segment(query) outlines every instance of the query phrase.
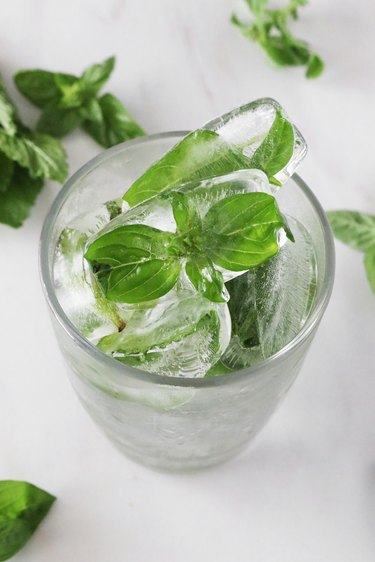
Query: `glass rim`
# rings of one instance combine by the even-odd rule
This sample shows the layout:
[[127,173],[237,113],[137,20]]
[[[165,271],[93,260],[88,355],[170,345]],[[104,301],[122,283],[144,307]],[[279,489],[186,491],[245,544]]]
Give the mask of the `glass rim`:
[[[280,363],[302,345],[320,321],[328,304],[332,292],[335,268],[335,257],[333,235],[325,213],[319,201],[309,187],[297,174],[293,174],[292,178],[309,201],[317,216],[322,229],[325,247],[325,261],[324,273],[321,283],[322,288],[304,325],[295,337],[278,351],[258,364],[221,375],[210,377],[196,378],[161,375],[145,371],[124,364],[104,353],[91,343],[76,329],[74,325],[66,315],[56,296],[50,268],[50,243],[54,225],[60,211],[74,185],[85,176],[114,155],[120,153],[128,147],[170,137],[181,138],[187,135],[191,131],[173,131],[143,136],[120,144],[106,150],[90,160],[73,174],[65,183],[54,200],[46,216],[41,233],[39,252],[39,263],[41,282],[45,298],[53,315],[70,338],[84,351],[109,368],[106,376],[112,379],[114,370],[119,377],[129,376],[141,381],[159,385],[165,385],[185,387],[213,387],[221,385],[234,383],[242,379],[253,377]],[[119,383],[120,379],[116,377],[115,385]]]

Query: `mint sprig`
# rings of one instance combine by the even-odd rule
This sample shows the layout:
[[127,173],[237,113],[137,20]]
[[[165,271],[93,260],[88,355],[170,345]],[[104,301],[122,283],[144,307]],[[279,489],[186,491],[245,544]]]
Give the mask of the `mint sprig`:
[[338,211],[331,211],[327,213],[328,218],[335,236],[339,240],[357,250],[364,253],[364,264],[366,273],[371,289],[375,294],[375,215],[351,211],[340,210]]
[[45,179],[52,179],[62,183],[65,179],[68,171],[65,152],[59,141],[46,134],[33,133],[21,122],[16,108],[8,96],[0,76],[0,221],[14,227],[19,227],[27,217],[41,189]]
[[61,138],[80,126],[100,144],[104,147],[108,147],[144,134],[143,129],[133,120],[124,106],[115,96],[108,94],[99,97],[99,92],[109,78],[114,68],[115,62],[115,57],[110,57],[102,63],[91,65],[79,76],[42,70],[24,70],[17,72],[14,78],[17,88],[27,99],[42,110],[37,126],[39,132],[47,133]]
[[0,482],[0,561],[4,561],[14,556],[27,542],[33,534],[50,509],[56,498],[47,492],[27,482],[19,481],[5,480]]
[[243,22],[234,14],[231,19],[232,23],[237,26],[245,37],[257,42],[275,64],[281,67],[290,66],[306,66],[305,77],[310,78],[316,78],[324,71],[324,62],[311,48],[307,42],[295,37],[290,30],[289,21],[298,19],[298,9],[307,4],[307,0],[290,0],[286,6],[278,9],[268,9],[269,0],[245,0],[253,16],[253,22],[249,24]]
[[90,263],[107,299],[117,302],[136,303],[151,301],[168,293],[175,285],[183,269],[197,291],[206,298],[215,302],[224,302],[228,299],[220,267],[233,271],[243,271],[261,264],[278,251],[278,233],[285,225],[285,220],[278,208],[275,198],[265,193],[251,193],[229,196],[212,205],[202,219],[196,213],[192,222],[193,207],[189,202],[189,194],[171,192],[165,196],[171,200],[177,227],[175,233],[162,231],[146,225],[132,224],[121,226],[101,235],[88,246],[85,257]]

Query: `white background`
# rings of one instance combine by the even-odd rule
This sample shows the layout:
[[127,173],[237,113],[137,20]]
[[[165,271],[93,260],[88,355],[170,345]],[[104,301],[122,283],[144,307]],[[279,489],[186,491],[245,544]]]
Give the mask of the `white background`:
[[[332,300],[300,376],[281,408],[247,452],[221,467],[189,475],[155,473],[122,457],[105,439],[84,412],[69,385],[52,331],[38,278],[37,253],[41,224],[59,187],[48,184],[23,229],[16,230],[0,225],[1,272],[0,276],[1,344],[0,412],[0,478],[27,479],[59,496],[49,516],[17,559],[21,562],[228,562],[374,562],[375,551],[375,299],[366,283],[361,255],[337,243],[337,275]],[[305,80],[302,69],[276,70],[267,64],[258,48],[243,38],[227,21],[235,8],[241,14],[242,2],[229,0],[14,0],[1,3],[0,68],[26,122],[33,123],[38,115],[13,89],[10,76],[19,68],[39,67],[76,73],[88,65],[116,53],[118,65],[107,89],[118,95],[148,132],[195,128],[216,115],[260,96],[272,96],[283,104],[307,139],[311,150],[300,171],[326,209],[351,208],[375,213],[375,62],[375,3],[371,0],[311,0],[295,29],[301,37],[308,38],[327,62],[326,73],[316,81]],[[81,132],[66,139],[71,173],[101,150]]]

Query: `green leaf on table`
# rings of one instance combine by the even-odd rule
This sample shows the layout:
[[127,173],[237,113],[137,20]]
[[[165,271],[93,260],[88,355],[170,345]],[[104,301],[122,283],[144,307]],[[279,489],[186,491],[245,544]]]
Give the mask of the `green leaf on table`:
[[134,182],[128,191],[124,194],[123,199],[132,207],[167,189],[189,181],[223,175],[240,169],[251,168],[250,161],[238,148],[224,141],[219,134],[213,131],[202,129],[198,129],[188,135],[154,164],[139,178]]
[[37,131],[43,133],[51,135],[55,137],[60,138],[70,133],[80,125],[82,120],[79,109],[75,108],[70,109],[61,107],[58,101],[53,100],[46,106],[41,114],[37,124]]
[[259,265],[278,252],[278,231],[284,227],[285,219],[280,212],[274,197],[265,193],[256,192],[227,197],[212,206],[206,215],[203,222],[203,229],[206,234],[204,241],[206,253],[216,265],[232,271],[243,271]]
[[0,561],[5,561],[12,557],[25,545],[49,511],[56,498],[47,492],[29,483],[20,481],[5,480],[0,482]]
[[294,147],[294,134],[293,127],[289,121],[282,115],[280,111],[277,110],[274,121],[267,135],[261,144],[254,153],[251,159],[251,165],[255,168],[259,169],[265,172],[268,177],[271,177],[285,167],[293,155]]
[[174,235],[145,225],[124,225],[104,234],[92,242],[85,254],[85,258],[91,263],[106,296],[110,301],[133,303],[149,301],[159,298],[171,290],[179,277],[181,266],[170,248]]
[[187,275],[193,285],[200,294],[209,300],[215,302],[226,302],[229,297],[225,289],[224,281],[222,273],[220,271],[216,270],[211,260],[203,255],[198,255],[190,258],[187,262],[185,267]]
[[354,211],[339,210],[337,211],[331,211],[327,212],[327,216],[331,225],[333,231],[336,238],[357,250],[365,252],[375,245],[375,215],[368,214]]
[[97,114],[94,119],[92,114],[86,117],[83,126],[87,133],[95,139],[98,143],[107,148],[128,140],[141,136],[145,134],[143,130],[134,120],[120,101],[114,96],[110,94],[104,94],[98,101],[101,114],[101,120]]
[[20,92],[31,102],[38,107],[43,108],[52,101],[56,100],[60,97],[61,93],[55,79],[56,73],[37,69],[33,70],[22,70],[17,72],[14,77],[15,84]]
[[43,178],[31,178],[27,170],[16,165],[11,179],[6,191],[0,192],[0,222],[16,228],[20,227],[29,215],[31,209],[35,203],[37,197],[43,186]]
[[365,253],[364,260],[365,268],[367,276],[368,281],[373,292],[375,293],[375,244],[374,246],[368,249]]
[[4,192],[8,189],[13,173],[14,169],[14,165],[13,161],[4,154],[0,152],[0,193]]
[[0,130],[0,151],[4,153],[7,157],[16,162],[21,166],[28,169],[31,177],[35,178],[40,177],[52,179],[61,182],[65,180],[68,171],[65,153],[59,141],[47,135],[36,133],[29,133],[22,136],[8,136],[4,131]]

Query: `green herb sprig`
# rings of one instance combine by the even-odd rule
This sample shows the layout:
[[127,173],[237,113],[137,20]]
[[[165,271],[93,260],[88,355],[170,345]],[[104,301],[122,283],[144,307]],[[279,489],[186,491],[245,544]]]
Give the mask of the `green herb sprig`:
[[171,200],[177,227],[176,233],[166,232],[146,225],[132,224],[121,226],[103,234],[88,247],[85,257],[90,263],[108,300],[117,302],[138,303],[157,299],[168,293],[175,285],[184,267],[188,277],[198,292],[212,302],[225,302],[228,298],[224,288],[224,279],[218,267],[233,271],[243,271],[259,265],[278,252],[278,231],[282,228],[290,232],[273,196],[258,192],[229,196],[212,205],[202,220],[195,212],[192,218],[188,211],[192,209],[187,196],[179,192],[176,200],[172,191]]
[[27,542],[33,534],[50,509],[56,498],[47,492],[27,482],[10,480],[0,481],[0,562],[7,560],[15,555]]
[[340,210],[338,211],[331,211],[327,213],[333,232],[337,239],[357,250],[364,253],[364,264],[366,273],[371,289],[375,294],[375,215],[351,211]]
[[99,96],[99,92],[109,78],[115,66],[115,57],[110,57],[102,63],[90,66],[79,77],[74,75],[37,69],[33,70],[22,70],[16,73],[14,77],[17,88],[27,99],[42,110],[37,126],[37,130],[61,138],[80,126],[97,142],[104,147],[108,147],[144,134],[143,130],[132,118],[124,106],[116,97],[109,93]]
[[59,141],[48,135],[32,131],[22,123],[17,110],[7,94],[3,82],[0,76],[0,222],[7,224],[14,227],[19,227],[27,217],[43,185],[44,179],[52,179],[61,183],[65,180],[68,170],[65,152]]
[[280,67],[289,66],[306,66],[305,77],[310,78],[315,78],[321,75],[324,69],[324,62],[311,48],[307,42],[295,37],[290,30],[289,23],[291,19],[297,20],[299,7],[307,5],[307,0],[290,0],[285,7],[278,9],[268,9],[269,0],[245,0],[253,15],[253,22],[249,24],[241,22],[234,13],[231,20],[234,25],[238,27],[244,36],[258,43],[274,63]]

